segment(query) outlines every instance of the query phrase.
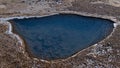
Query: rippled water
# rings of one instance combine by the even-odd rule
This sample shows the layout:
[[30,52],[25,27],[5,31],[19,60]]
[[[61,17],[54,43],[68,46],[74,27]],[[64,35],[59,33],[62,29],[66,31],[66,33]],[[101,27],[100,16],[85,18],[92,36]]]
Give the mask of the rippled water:
[[62,58],[66,58],[73,55],[74,54],[83,49],[89,47],[89,46],[94,44],[102,40],[103,39],[112,32],[113,28],[113,22],[109,20],[101,19],[99,18],[87,17],[71,14],[57,14],[59,15],[54,15],[50,16],[37,18],[19,19],[13,19],[12,22],[13,20],[12,24],[14,27],[15,32],[19,34],[25,41],[27,45],[26,46],[28,47],[28,51],[33,55],[38,58],[44,59],[47,60],[52,60]]

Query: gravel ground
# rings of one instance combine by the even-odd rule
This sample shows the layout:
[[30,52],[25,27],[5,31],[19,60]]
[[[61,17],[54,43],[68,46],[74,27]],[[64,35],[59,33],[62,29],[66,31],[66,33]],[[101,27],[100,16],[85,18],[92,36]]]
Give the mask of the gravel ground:
[[[0,68],[120,68],[120,25],[117,26],[114,30],[112,34],[107,38],[95,45],[89,47],[81,51],[75,55],[75,56],[64,59],[62,59],[51,61],[45,61],[32,57],[30,57],[26,50],[24,42],[21,44],[19,41],[19,39],[16,34],[10,33],[9,32],[10,27],[6,22],[2,21],[0,23]],[[0,0],[0,18],[14,17],[25,16],[33,16],[48,15],[48,14],[60,12],[65,11],[71,11],[81,13],[85,13],[101,15],[111,16],[115,18],[119,23],[120,19],[120,16],[119,18],[120,12],[120,7],[110,4],[113,1],[107,0],[59,0],[36,0]],[[99,1],[103,3],[96,3],[96,1],[98,2]],[[116,2],[120,3],[116,0],[115,2]]]

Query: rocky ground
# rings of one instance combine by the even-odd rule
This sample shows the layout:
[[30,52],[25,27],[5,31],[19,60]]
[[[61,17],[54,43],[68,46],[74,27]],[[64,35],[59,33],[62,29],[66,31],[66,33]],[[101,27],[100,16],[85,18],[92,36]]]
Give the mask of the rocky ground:
[[[76,54],[75,56],[71,57],[61,60],[49,61],[45,61],[37,59],[38,58],[30,57],[29,55],[26,51],[24,41],[22,44],[20,43],[18,38],[16,34],[11,33],[8,31],[10,28],[9,24],[4,21],[1,20],[0,23],[0,68],[120,68],[120,25],[119,25],[116,27],[111,35],[99,43],[85,49]],[[120,19],[120,10],[119,3],[120,5],[120,0],[0,0],[0,18],[4,18],[18,16],[34,16],[47,15],[52,13],[56,13],[64,11],[70,11],[79,13],[83,13],[108,16],[108,17],[111,16],[115,18],[117,23],[119,23]]]

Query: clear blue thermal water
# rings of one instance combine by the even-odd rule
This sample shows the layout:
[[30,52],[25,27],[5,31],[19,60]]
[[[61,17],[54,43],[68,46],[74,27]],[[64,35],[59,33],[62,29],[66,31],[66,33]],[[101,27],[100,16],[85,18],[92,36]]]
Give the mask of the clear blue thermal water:
[[14,32],[18,33],[18,35],[19,35],[25,40],[28,52],[32,54],[34,56],[41,59],[48,60],[52,60],[66,58],[73,55],[74,54],[85,48],[86,48],[102,40],[112,32],[113,28],[113,23],[112,21],[99,18],[89,17],[82,16],[78,15],[70,14],[59,14],[55,15],[49,16],[44,17],[36,18],[20,19],[15,19],[11,20],[14,28]]

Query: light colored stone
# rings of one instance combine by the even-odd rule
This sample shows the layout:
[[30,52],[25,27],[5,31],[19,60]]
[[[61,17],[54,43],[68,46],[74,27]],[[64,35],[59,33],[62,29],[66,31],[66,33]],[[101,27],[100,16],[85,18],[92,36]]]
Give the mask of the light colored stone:
[[6,9],[6,6],[4,5],[0,5],[0,9]]

